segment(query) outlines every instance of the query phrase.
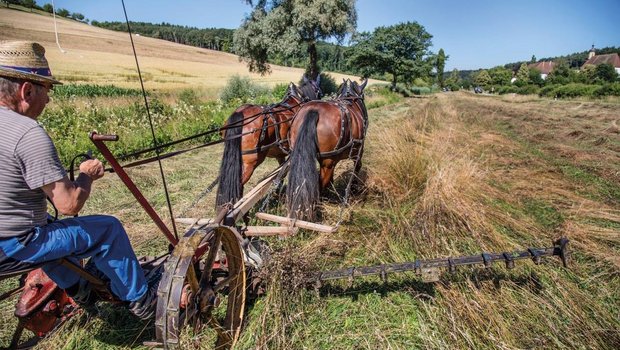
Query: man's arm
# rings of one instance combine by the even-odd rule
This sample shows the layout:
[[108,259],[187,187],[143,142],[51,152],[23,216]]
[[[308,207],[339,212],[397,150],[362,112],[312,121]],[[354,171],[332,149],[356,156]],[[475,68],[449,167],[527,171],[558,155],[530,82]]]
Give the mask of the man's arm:
[[82,208],[89,196],[91,191],[92,182],[100,178],[104,175],[104,168],[101,162],[95,159],[83,161],[80,165],[80,174],[76,180],[72,183],[66,176],[60,180],[49,184],[42,187],[43,190],[51,200],[62,215],[77,215]]

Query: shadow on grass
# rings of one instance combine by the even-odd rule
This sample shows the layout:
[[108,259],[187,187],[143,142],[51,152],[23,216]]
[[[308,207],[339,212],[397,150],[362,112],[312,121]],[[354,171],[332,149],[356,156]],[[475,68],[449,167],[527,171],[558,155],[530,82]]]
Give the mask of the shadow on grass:
[[468,280],[478,289],[487,289],[490,281],[494,289],[498,290],[502,288],[503,281],[530,290],[533,294],[538,294],[545,288],[538,274],[534,271],[522,274],[516,274],[495,269],[484,269],[482,270],[461,271],[454,273],[444,273],[439,282],[422,282],[419,278],[402,275],[386,282],[376,281],[369,281],[372,277],[366,278],[349,286],[343,286],[341,282],[326,282],[319,288],[315,290],[319,297],[338,296],[350,296],[354,302],[360,295],[378,293],[384,297],[390,292],[405,291],[412,294],[417,298],[424,299],[433,299],[437,294],[436,285],[440,285],[445,288],[450,288],[464,285]]
[[[129,347],[142,347],[144,341],[151,341],[155,339],[155,333],[154,320],[146,321],[142,321],[135,317],[126,309],[121,306],[100,303],[98,317],[102,324],[93,331],[93,337],[98,341],[107,345]],[[80,320],[80,322],[86,322],[89,317],[83,317],[84,321]]]

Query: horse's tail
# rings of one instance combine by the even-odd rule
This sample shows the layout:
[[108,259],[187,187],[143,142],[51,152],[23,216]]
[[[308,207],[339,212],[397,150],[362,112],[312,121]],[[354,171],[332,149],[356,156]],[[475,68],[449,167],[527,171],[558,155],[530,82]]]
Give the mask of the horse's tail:
[[242,165],[241,142],[241,137],[244,115],[240,112],[234,112],[229,118],[227,122],[227,128],[224,133],[225,142],[223,155],[219,175],[219,182],[216,199],[216,208],[227,203],[233,203],[241,198],[243,189],[241,183]]
[[318,149],[317,140],[317,125],[319,114],[317,110],[313,109],[308,112],[303,121],[299,131],[295,142],[295,146],[290,155],[290,167],[287,192],[288,210],[290,217],[302,219],[306,218],[313,219],[315,206],[319,198],[319,173],[316,166]]

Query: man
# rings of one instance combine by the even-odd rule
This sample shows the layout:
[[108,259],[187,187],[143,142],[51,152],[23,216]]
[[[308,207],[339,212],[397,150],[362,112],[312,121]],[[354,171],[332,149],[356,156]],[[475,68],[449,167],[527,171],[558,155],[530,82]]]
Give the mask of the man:
[[35,264],[46,263],[43,268],[47,275],[79,303],[91,304],[94,300],[90,284],[73,271],[58,263],[59,259],[65,258],[76,262],[80,259],[91,258],[86,268],[93,273],[109,281],[111,292],[119,299],[126,302],[133,313],[143,319],[152,318],[155,309],[157,284],[162,271],[156,271],[148,282],[132,249],[124,228],[116,218],[109,216],[84,216],[65,219],[47,223],[47,197],[52,201],[61,214],[74,216],[81,210],[91,191],[92,183],[104,175],[104,167],[98,159],[87,160],[79,165],[80,174],[75,181],[70,181],[60,161],[53,142],[37,121],[49,99],[48,94],[55,84],[62,84],[52,77],[45,55],[45,49],[37,43],[20,41],[5,41],[0,44],[0,271],[26,267]]

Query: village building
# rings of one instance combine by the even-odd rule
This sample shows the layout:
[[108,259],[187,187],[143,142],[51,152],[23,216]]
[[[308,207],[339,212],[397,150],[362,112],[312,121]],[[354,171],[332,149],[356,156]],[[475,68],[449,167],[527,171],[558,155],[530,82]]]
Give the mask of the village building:
[[616,69],[616,73],[620,74],[620,57],[617,53],[597,55],[596,54],[595,50],[593,45],[588,55],[588,60],[582,65],[581,69],[588,65],[597,66],[601,64],[610,64]]
[[542,62],[531,63],[527,66],[529,70],[535,69],[540,72],[540,76],[544,81],[548,75],[553,69],[555,66],[555,62],[551,61],[540,61]]

